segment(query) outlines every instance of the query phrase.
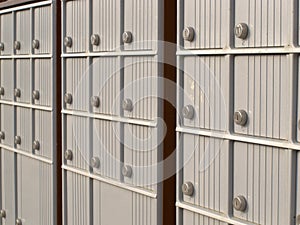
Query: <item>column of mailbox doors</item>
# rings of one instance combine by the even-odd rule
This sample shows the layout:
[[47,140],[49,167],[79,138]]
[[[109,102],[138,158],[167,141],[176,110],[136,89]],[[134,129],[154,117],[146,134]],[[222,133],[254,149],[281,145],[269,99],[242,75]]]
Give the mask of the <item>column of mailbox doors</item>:
[[0,90],[1,124],[0,135],[1,141],[0,160],[0,224],[49,224],[56,224],[56,133],[56,71],[55,67],[56,61],[55,51],[56,47],[55,41],[56,13],[55,2],[48,1],[0,10],[0,68],[1,84]]

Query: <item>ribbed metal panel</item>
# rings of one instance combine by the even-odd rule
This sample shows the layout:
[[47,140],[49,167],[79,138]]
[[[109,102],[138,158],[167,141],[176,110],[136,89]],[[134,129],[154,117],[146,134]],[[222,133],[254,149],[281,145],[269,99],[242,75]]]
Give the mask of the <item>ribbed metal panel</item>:
[[21,137],[21,144],[16,145],[16,148],[24,151],[31,152],[32,150],[32,114],[30,109],[18,107],[16,109],[16,135]]
[[183,212],[183,224],[187,224],[202,225],[228,225],[228,223],[225,223],[215,219],[192,212],[185,210]]
[[1,105],[1,131],[4,132],[5,136],[4,140],[1,140],[1,143],[11,147],[15,146],[14,145],[14,128],[12,122],[13,120],[14,122],[14,110],[13,106],[5,105]]
[[12,54],[13,44],[13,28],[12,30],[13,24],[13,17],[11,13],[6,13],[8,14],[3,14],[0,16],[1,24],[1,32],[0,36],[1,38],[1,42],[4,43],[4,51],[0,53],[2,55],[8,55]]
[[244,128],[236,124],[234,128],[236,133],[280,139],[287,139],[289,132],[288,124],[286,119],[286,115],[291,115],[291,96],[289,91],[292,86],[292,78],[289,72],[288,63],[288,58],[284,55],[269,56],[265,55],[259,56],[240,56],[235,58],[235,76],[234,88],[235,98],[234,105],[235,111],[240,110],[245,110],[248,114],[248,124]]
[[19,41],[20,43],[20,50],[16,50],[16,53],[19,54],[29,54],[31,50],[31,36],[29,31],[31,30],[31,17],[30,10],[22,10],[24,11],[20,11],[16,12],[15,16],[16,24],[16,37],[15,41]]
[[[17,97],[16,100],[17,102],[30,103],[32,98],[31,85],[31,79],[30,60],[28,59],[19,59],[15,61],[16,65],[16,84],[15,88],[20,89],[20,97]],[[12,93],[14,93],[14,90],[11,90]]]
[[184,27],[192,27],[195,32],[195,36],[193,41],[185,41],[184,46],[186,49],[223,48],[226,46],[229,37],[227,32],[229,25],[230,0],[215,1],[207,0],[182,0],[181,3],[184,10],[183,21],[184,19]]
[[1,60],[0,65],[1,63],[1,70],[0,68],[1,74],[1,87],[5,88],[4,89],[4,95],[0,97],[2,98],[0,99],[9,100],[13,100],[14,96],[13,97],[14,82],[14,78],[15,77],[11,76],[13,70],[12,63],[13,65],[12,60]]

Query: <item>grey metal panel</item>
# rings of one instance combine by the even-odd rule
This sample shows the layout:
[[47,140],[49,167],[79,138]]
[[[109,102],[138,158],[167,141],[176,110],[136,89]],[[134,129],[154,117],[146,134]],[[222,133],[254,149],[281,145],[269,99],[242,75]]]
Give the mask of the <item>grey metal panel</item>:
[[300,221],[300,154],[298,151],[297,156],[297,169],[296,167],[297,173],[297,179],[296,198],[297,196],[296,203],[296,218],[297,216],[296,220],[299,225]]
[[159,31],[158,25],[161,21],[159,16],[158,7],[159,0],[150,0],[146,1],[134,0],[128,0],[124,2],[124,32],[128,31],[132,33],[132,43],[124,44],[124,50],[135,50],[156,49],[157,44],[155,41],[159,40],[158,33],[158,29]]
[[135,57],[125,57],[124,62],[124,99],[130,99],[133,105],[132,111],[124,111],[124,116],[126,117],[139,119],[150,120],[154,120],[158,115],[158,99],[159,95],[158,78],[158,62],[157,57],[141,56]]
[[15,209],[16,211],[15,201],[16,199],[14,191],[15,189],[15,158],[14,153],[13,153],[2,148],[0,151],[1,153],[1,162],[0,166],[1,172],[1,188],[2,200],[1,205],[2,203],[2,207],[6,212],[6,218],[2,220],[2,225],[8,225],[15,224]]
[[52,166],[39,161],[34,159],[31,159],[25,156],[17,155],[17,195],[18,199],[17,214],[17,218],[20,218],[22,220],[22,224],[40,224],[51,225],[55,223],[53,220],[53,202],[54,198],[53,193],[53,181],[54,177],[52,172],[53,170]]
[[16,29],[16,37],[15,41],[19,41],[20,43],[20,50],[16,50],[16,53],[19,54],[29,54],[31,51],[31,32],[30,34],[31,28],[31,15],[30,10],[23,10],[21,11],[17,11],[15,16],[16,18],[16,25],[15,23]]
[[[20,93],[20,97],[16,97],[16,102],[30,103],[32,98],[31,83],[31,77],[30,60],[28,59],[19,59],[15,61],[16,67],[16,82],[15,80],[16,85],[15,88],[20,89],[21,95]],[[14,93],[14,90],[11,91]]]
[[225,223],[210,217],[204,216],[190,211],[184,210],[183,211],[183,224],[203,225],[228,225],[228,223]]
[[71,1],[65,1],[66,8],[65,13],[66,13],[65,17],[66,29],[64,37],[71,37],[72,39],[72,47],[70,48],[66,48],[66,52],[85,52],[87,48],[89,42],[88,31],[88,20],[89,16],[88,11],[89,10],[87,5],[88,1],[84,0],[73,0]]
[[4,89],[4,95],[0,97],[2,98],[0,99],[12,101],[14,98],[13,92],[14,86],[14,76],[12,76],[13,66],[12,60],[1,60],[1,87],[5,88]]
[[28,152],[31,152],[32,150],[32,114],[30,109],[18,107],[16,109],[16,131],[15,135],[18,136],[20,136],[21,140],[21,143],[16,145],[15,147],[18,149]]
[[[88,67],[88,60],[85,58],[68,58],[70,59],[66,59],[66,82],[65,93],[70,93],[72,96],[72,103],[70,104],[66,104],[66,109],[82,111],[87,111],[90,103],[89,98],[88,78],[89,74]],[[67,1],[70,2],[74,2],[72,1]]]
[[0,16],[1,24],[1,42],[4,43],[4,51],[1,52],[1,55],[8,55],[12,54],[13,44],[13,17],[11,13],[6,13],[8,14],[3,14]]
[[246,40],[235,38],[235,47],[262,47],[283,46],[287,46],[289,43],[290,38],[291,40],[290,26],[292,26],[292,10],[293,0],[287,0],[284,1],[280,0],[274,0],[270,1],[264,0],[256,0],[252,1],[244,0],[235,1],[235,24],[244,23],[248,24],[249,30],[249,34]]
[[40,155],[47,158],[52,159],[53,159],[53,151],[54,147],[53,138],[54,133],[53,130],[54,125],[53,122],[53,113],[51,112],[41,111],[35,110],[34,113],[34,136],[33,141],[38,141],[40,146],[41,147],[33,152],[37,155]]
[[[201,57],[195,56],[188,56],[183,58],[184,64],[183,91],[179,91],[183,96],[183,107],[190,105],[194,108],[194,115],[192,119],[182,117],[183,125],[205,129],[209,129],[223,131],[227,128],[228,113],[227,107],[229,103],[230,93],[230,74],[229,69],[230,63],[228,57],[216,56]],[[179,109],[181,113],[183,109]]]
[[181,1],[184,11],[183,20],[183,24],[184,28],[189,27],[193,28],[195,33],[193,41],[184,41],[184,46],[186,49],[225,48],[228,44],[228,29],[230,21],[229,22],[230,17],[229,13],[231,1],[229,0],[216,1],[204,0],[185,0]]
[[114,51],[121,46],[120,42],[121,38],[121,0],[105,0],[101,1],[97,0],[93,0],[92,3],[93,26],[92,33],[99,35],[100,39],[99,45],[93,45],[93,51]]
[[1,140],[1,144],[2,143],[8,146],[13,147],[14,145],[14,107],[9,105],[1,105],[1,131],[4,132],[5,136],[4,140]]
[[289,198],[292,187],[292,174],[293,162],[292,158],[296,156],[292,151],[271,147],[261,146],[236,142],[234,145],[234,154],[233,158],[234,164],[234,184],[233,189],[234,197],[241,195],[245,197],[247,201],[247,210],[244,212],[239,212],[234,209],[234,216],[238,218],[252,222],[256,224],[275,225],[290,224],[292,212],[292,199]]
[[227,193],[231,192],[230,185],[231,176],[230,171],[230,148],[228,140],[210,138],[208,137],[195,136],[187,134],[183,134],[183,160],[184,164],[183,171],[183,183],[192,182],[194,189],[194,194],[191,196],[183,195],[183,201],[193,205],[200,206],[200,207],[226,214],[229,212],[229,205]]
[[39,92],[39,98],[34,100],[34,104],[39,105],[48,106],[52,106],[53,100],[53,79],[52,75],[53,73],[52,64],[51,60],[47,59],[37,59],[35,60],[34,61],[34,85],[33,90],[35,90]]
[[92,146],[93,152],[90,158],[95,157],[99,158],[100,164],[99,168],[93,168],[93,172],[102,176],[114,179],[120,180],[120,173],[121,169],[120,166],[122,162],[121,159],[121,145],[120,134],[121,134],[120,130],[121,128],[119,123],[109,121],[94,119],[93,122],[93,148]]
[[287,119],[291,117],[291,96],[289,91],[292,87],[292,78],[289,72],[288,59],[286,55],[276,55],[272,56],[262,55],[257,56],[239,56],[235,58],[235,75],[234,90],[235,96],[234,107],[235,111],[240,110],[245,110],[248,115],[248,123],[244,126],[235,125],[234,128],[236,133],[280,139],[288,139],[289,129]]
[[91,67],[90,67],[93,72],[92,77],[92,96],[90,97],[97,96],[100,101],[99,107],[93,107],[93,112],[98,113],[110,115],[120,115],[120,100],[121,80],[121,76],[120,59],[117,57],[100,57],[98,58],[93,58],[93,63]]
[[34,49],[34,53],[37,54],[50,53],[52,50],[52,38],[53,36],[51,15],[52,16],[51,6],[44,6],[46,7],[42,7],[34,8],[34,34],[33,39],[39,41],[39,47],[38,49]]

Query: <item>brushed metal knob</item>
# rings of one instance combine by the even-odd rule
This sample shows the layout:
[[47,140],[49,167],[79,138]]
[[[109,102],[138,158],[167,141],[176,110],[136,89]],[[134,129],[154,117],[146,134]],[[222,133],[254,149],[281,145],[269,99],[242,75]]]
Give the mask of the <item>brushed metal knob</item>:
[[243,196],[236,196],[238,197],[234,198],[232,203],[235,210],[243,212],[246,210],[247,206],[247,201],[245,197]]
[[6,218],[6,211],[2,209],[0,211],[0,218]]
[[124,101],[123,99],[122,108],[126,111],[127,111],[131,112],[133,109],[133,104],[131,100],[129,99],[125,99]]
[[72,161],[73,159],[73,154],[71,150],[66,150],[64,154],[65,159],[68,160]]
[[0,51],[4,51],[4,43],[2,41],[0,44]]
[[194,118],[194,107],[192,105],[188,105],[184,107],[183,106],[182,113],[183,117],[187,119],[191,119],[190,120]]
[[182,191],[184,195],[191,196],[194,194],[194,186],[191,182],[187,182],[183,184],[182,185]]
[[129,177],[129,179],[132,175],[132,167],[127,165],[125,165],[124,167],[123,165],[122,171],[122,175],[125,177]]
[[40,46],[39,41],[40,40],[36,40],[36,39],[32,41],[32,45],[33,49],[39,49]]
[[182,35],[183,35],[184,40],[192,42],[193,41],[195,36],[195,32],[193,28],[191,27],[186,27],[183,31]]
[[100,101],[99,97],[95,96],[94,96],[92,97],[91,98],[91,105],[94,107],[98,108],[100,105]]
[[16,225],[22,225],[22,220],[20,219],[16,219]]
[[20,145],[21,143],[21,137],[19,136],[15,136],[14,141],[14,142],[16,145]]
[[247,24],[243,23],[240,23],[236,25],[235,28],[235,34],[237,38],[242,39],[246,39],[248,37],[249,29]]
[[97,157],[93,157],[91,160],[91,166],[94,168],[99,168],[100,166],[100,159]]
[[133,39],[132,33],[129,31],[125,31],[122,35],[122,39],[124,43],[131,43]]
[[16,98],[20,98],[21,96],[21,90],[17,88],[15,88],[14,91],[14,95]]
[[96,34],[92,34],[94,35],[91,35],[91,44],[97,46],[100,44],[100,36]]
[[14,44],[14,49],[16,50],[20,50],[21,46],[21,43],[19,41],[15,41]]
[[67,104],[72,104],[73,99],[72,98],[72,94],[68,93],[67,92],[64,96],[64,102]]
[[64,43],[65,47],[71,48],[72,46],[72,38],[67,36],[67,37],[64,38]]
[[33,143],[33,150],[40,150],[40,145],[39,141],[35,140]]
[[40,96],[40,95],[39,91],[35,90],[32,92],[32,98],[35,100],[39,100]]
[[237,125],[244,126],[247,124],[248,120],[248,116],[246,111],[242,110],[239,110],[235,112],[234,115],[234,121]]
[[0,95],[3,96],[5,95],[5,91],[4,87],[0,87]]
[[2,131],[0,131],[0,139],[3,140],[5,139],[5,133]]

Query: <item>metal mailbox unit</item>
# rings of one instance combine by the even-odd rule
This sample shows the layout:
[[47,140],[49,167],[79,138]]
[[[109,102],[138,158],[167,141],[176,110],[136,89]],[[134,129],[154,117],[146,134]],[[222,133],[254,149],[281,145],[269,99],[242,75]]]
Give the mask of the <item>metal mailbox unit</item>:
[[[111,224],[142,225],[162,224],[162,185],[159,179],[159,166],[156,166],[162,158],[162,143],[158,142],[163,131],[158,129],[159,123],[158,117],[162,117],[162,103],[157,96],[163,89],[158,80],[164,70],[158,62],[162,62],[163,48],[158,48],[158,41],[163,40],[163,9],[164,1],[156,0],[143,1],[137,0],[62,0],[62,97],[63,107],[62,111],[63,151],[63,225],[97,224],[106,225]],[[144,98],[152,94],[151,99]]]
[[211,224],[258,225],[300,225],[299,192],[299,122],[299,94],[299,88],[298,5],[298,1],[264,0],[255,1],[241,0],[212,1],[208,0],[178,0],[178,17],[177,80],[178,84],[177,99],[177,158],[177,225]]
[[16,6],[16,2],[7,1],[0,4],[0,31],[0,62],[1,66],[0,73],[1,78],[0,87],[0,115],[1,119],[0,126],[0,141],[0,224],[35,225],[43,224],[48,225],[58,224],[57,207],[58,209],[57,170],[58,157],[57,136],[57,116],[56,85],[58,81],[56,66],[57,62],[56,49],[56,28],[57,14],[56,1],[42,1],[18,2],[23,5]]

